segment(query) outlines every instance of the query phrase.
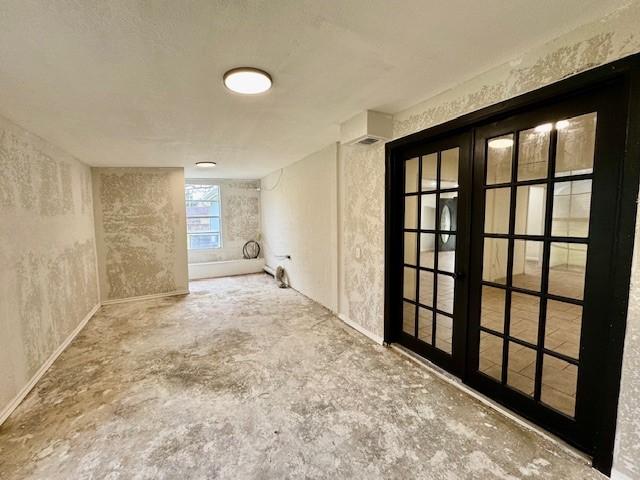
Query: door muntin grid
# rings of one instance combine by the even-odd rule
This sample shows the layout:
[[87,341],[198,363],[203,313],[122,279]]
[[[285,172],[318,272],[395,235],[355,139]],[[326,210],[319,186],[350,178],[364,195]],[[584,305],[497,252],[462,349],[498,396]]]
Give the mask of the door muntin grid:
[[[456,288],[455,277],[457,226],[457,212],[459,193],[459,177],[460,147],[454,147],[437,151],[404,161],[405,185],[404,198],[405,212],[404,237],[403,316],[403,332],[451,356],[453,348],[453,323]],[[414,175],[420,180],[414,182]]]
[[[593,176],[596,112],[565,119],[558,119],[529,128],[504,133],[485,140],[485,168],[483,186],[485,203],[478,372],[483,375],[569,418],[575,417],[577,382],[580,359],[579,353],[586,264],[589,242],[588,232],[591,204],[591,187]],[[526,215],[522,210],[523,201],[528,205]],[[537,221],[529,222],[532,217],[538,217]]]

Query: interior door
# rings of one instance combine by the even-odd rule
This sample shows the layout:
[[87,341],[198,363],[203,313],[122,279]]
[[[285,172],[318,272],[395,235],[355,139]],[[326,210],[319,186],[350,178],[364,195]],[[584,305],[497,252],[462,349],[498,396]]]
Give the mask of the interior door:
[[612,250],[624,132],[620,125],[620,111],[625,111],[613,90],[607,88],[570,98],[479,127],[475,132],[474,163],[474,203],[472,235],[467,383],[561,436],[586,451],[591,453],[598,430],[598,412],[604,396],[598,371],[599,361],[606,354],[608,329],[606,305],[611,305],[609,284],[613,265]]
[[403,248],[402,271],[402,320],[397,337],[399,342],[443,367],[460,373],[464,367],[467,299],[465,286],[469,231],[468,216],[470,181],[470,157],[471,137],[468,131],[427,143],[414,150],[406,152],[403,164],[404,187],[401,203],[403,207],[402,242]]

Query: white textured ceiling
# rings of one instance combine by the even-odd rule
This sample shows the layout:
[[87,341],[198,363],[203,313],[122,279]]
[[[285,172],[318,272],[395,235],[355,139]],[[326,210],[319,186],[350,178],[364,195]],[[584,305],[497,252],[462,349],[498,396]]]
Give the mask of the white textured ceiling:
[[[198,160],[215,160],[219,165],[209,176],[257,178],[307,155],[337,139],[338,124],[365,108],[394,113],[505,60],[524,50],[596,18],[618,5],[617,0],[275,0],[255,1],[233,0],[125,0],[0,0],[0,113],[56,144],[87,163],[97,166],[191,166]],[[273,74],[274,88],[266,95],[248,98],[228,93],[220,81],[225,70],[244,65],[263,68]]]

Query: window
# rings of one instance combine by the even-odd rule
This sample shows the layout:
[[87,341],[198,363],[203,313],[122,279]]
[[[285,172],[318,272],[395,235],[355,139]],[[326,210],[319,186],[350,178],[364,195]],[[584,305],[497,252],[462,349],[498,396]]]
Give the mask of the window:
[[212,249],[221,247],[220,208],[220,190],[218,185],[196,184],[185,184],[188,248],[193,250],[198,249]]

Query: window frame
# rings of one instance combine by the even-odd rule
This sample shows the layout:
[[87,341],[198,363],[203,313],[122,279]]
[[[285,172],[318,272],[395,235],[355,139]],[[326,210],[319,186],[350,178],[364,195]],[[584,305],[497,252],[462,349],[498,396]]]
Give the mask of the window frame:
[[[185,211],[186,217],[187,251],[194,251],[217,250],[223,248],[222,225],[222,194],[220,185],[216,183],[210,183],[205,180],[185,180]],[[218,219],[218,231],[213,230],[205,232],[189,233],[189,219],[194,218]],[[195,200],[187,198],[187,186],[204,187],[208,187],[213,189],[217,189],[217,200]],[[209,206],[216,203],[218,204],[218,215],[189,215],[188,206],[189,202],[209,203]],[[217,246],[209,247],[191,247],[191,237],[207,235],[212,236],[218,234],[218,242]]]

